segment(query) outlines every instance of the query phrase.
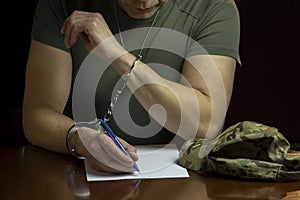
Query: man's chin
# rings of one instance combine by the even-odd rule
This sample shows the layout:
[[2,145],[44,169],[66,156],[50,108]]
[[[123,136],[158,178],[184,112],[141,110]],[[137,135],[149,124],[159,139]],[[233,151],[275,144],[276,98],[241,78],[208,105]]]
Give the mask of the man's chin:
[[157,7],[152,7],[154,8],[144,9],[140,9],[134,8],[131,10],[126,13],[131,17],[135,19],[146,19],[151,17],[155,14],[158,9]]

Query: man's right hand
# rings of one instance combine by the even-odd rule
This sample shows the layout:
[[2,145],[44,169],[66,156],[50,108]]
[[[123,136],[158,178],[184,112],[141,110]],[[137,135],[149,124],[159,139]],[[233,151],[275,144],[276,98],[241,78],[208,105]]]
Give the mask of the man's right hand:
[[74,147],[79,155],[85,157],[93,169],[102,172],[121,173],[125,172],[132,173],[136,170],[133,168],[134,162],[138,160],[138,155],[137,155],[135,147],[129,144],[121,138],[118,138],[121,143],[131,156],[126,155],[123,151],[118,148],[110,137],[106,134],[87,127],[78,127],[77,132],[72,139],[74,142]]

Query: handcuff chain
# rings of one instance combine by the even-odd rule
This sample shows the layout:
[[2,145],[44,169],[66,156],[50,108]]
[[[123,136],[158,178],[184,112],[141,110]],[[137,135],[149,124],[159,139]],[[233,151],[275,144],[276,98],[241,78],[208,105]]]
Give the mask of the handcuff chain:
[[116,92],[114,96],[106,113],[103,118],[104,121],[107,122],[109,121],[112,114],[112,111],[119,98],[120,94],[121,95],[127,84],[128,79],[132,70],[135,66],[138,61],[142,59],[142,56],[140,55],[139,54],[133,63],[130,69],[125,75],[123,79],[123,83],[122,87],[118,90],[116,90]]

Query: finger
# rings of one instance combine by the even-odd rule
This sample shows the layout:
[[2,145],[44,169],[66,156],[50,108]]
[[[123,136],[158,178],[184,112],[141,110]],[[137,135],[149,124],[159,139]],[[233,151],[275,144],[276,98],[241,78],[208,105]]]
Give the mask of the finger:
[[103,149],[105,150],[108,155],[121,164],[125,166],[132,167],[134,164],[134,160],[129,156],[124,153],[113,141],[110,137],[105,134],[102,134],[98,136],[101,141]]
[[80,34],[83,34],[88,36],[90,31],[89,28],[89,23],[85,22],[84,19],[74,19],[74,23],[73,21],[72,24],[69,30],[69,47],[72,47],[76,42]]
[[115,173],[120,172],[127,172],[132,173],[135,171],[133,167],[131,166],[126,166],[118,162],[113,156],[109,155],[105,149],[97,142],[93,142],[91,146],[89,146],[88,150],[90,155],[86,156],[88,160],[90,160],[92,164],[92,168],[102,171],[113,172]]
[[[94,156],[102,152],[100,148],[99,147],[95,148],[91,145],[90,145],[95,139],[95,138],[99,133],[95,130],[89,128],[83,127],[77,130],[79,131],[76,133],[80,134],[80,139],[77,143],[77,145],[76,149],[80,150],[82,156],[83,154],[85,158],[86,158],[90,165],[92,169],[96,170],[97,171],[102,172],[119,173],[124,172],[124,170],[116,169],[110,167],[105,164],[104,163],[103,159],[105,159],[105,156]],[[129,168],[126,172],[131,172]],[[93,151],[97,152],[91,154],[91,152],[95,152]]]
[[61,30],[64,34],[64,40],[65,44],[69,49],[77,40],[77,38],[79,34],[81,26],[80,28],[80,26],[82,19],[83,16],[82,12],[78,11],[74,11],[65,21],[63,26]]
[[136,148],[128,143],[128,142],[119,137],[118,136],[119,141],[120,141],[127,151],[134,152],[136,152]]
[[94,158],[95,158],[95,163],[99,166],[103,165],[102,164],[118,171],[126,172],[130,172],[131,173],[135,171],[133,167],[134,161],[128,156],[123,153],[111,140],[107,135],[101,134],[96,137],[88,144],[87,149],[90,155]]
[[134,161],[137,161],[138,159],[138,155],[135,147],[131,145],[121,138],[118,137],[119,140],[124,147],[129,153],[131,157]]
[[78,22],[71,21],[67,24],[65,32],[65,42],[67,47],[69,48],[73,46],[77,40],[77,38],[79,34],[79,27]]
[[97,162],[99,166],[102,163],[107,166],[118,171],[129,172],[133,172],[135,171],[133,167],[134,163],[133,159],[129,156],[124,154],[114,143],[108,135],[102,134],[98,131],[86,127],[82,127],[77,130],[80,139],[86,149],[84,157],[94,157]]
[[90,42],[90,38],[86,35],[83,33],[79,33],[79,36],[80,38],[83,42],[86,47],[89,51],[92,51],[93,48]]
[[93,36],[92,36],[95,30],[95,24],[97,24],[97,20],[98,14],[86,12],[78,11],[74,11],[74,14],[70,21],[72,25],[70,30],[70,34],[69,37],[70,37],[69,41],[69,45],[72,46],[74,45],[78,38],[79,37],[85,38],[84,39],[85,44],[89,46],[88,49],[91,49],[90,44],[93,39]]
[[73,22],[74,24],[73,20],[75,20],[70,18],[68,19],[67,20],[64,27],[64,42],[67,48],[70,48],[72,46],[71,43],[72,38],[71,38],[73,34],[73,38],[74,36],[74,26]]

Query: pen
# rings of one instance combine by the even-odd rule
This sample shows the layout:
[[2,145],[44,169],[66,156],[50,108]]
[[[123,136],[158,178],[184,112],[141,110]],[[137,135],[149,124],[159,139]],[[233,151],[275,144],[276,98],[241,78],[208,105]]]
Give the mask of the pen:
[[[106,131],[109,137],[111,138],[118,148],[119,148],[127,155],[131,157],[129,153],[123,146],[114,134],[113,132],[108,125],[104,120],[100,119],[100,123]],[[134,166],[133,166],[137,172],[141,172],[140,171],[136,163],[134,163]]]

